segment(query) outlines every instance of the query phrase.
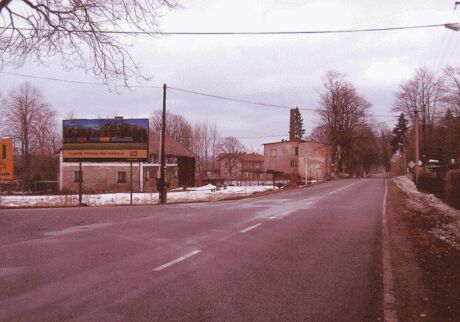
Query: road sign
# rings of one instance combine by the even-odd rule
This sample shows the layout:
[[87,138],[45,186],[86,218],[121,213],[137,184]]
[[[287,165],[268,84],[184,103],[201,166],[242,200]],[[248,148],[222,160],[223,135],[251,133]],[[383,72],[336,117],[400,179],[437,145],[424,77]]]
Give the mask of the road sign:
[[13,139],[9,138],[10,139],[0,139],[0,181],[3,180],[11,181],[14,177],[13,151]]
[[415,167],[416,164],[412,161],[411,160],[408,164],[409,167],[411,168]]

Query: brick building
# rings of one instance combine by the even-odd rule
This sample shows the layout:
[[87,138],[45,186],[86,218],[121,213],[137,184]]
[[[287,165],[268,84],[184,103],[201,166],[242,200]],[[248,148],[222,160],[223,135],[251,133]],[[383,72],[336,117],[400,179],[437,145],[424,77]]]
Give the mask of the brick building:
[[[132,176],[133,188],[133,192],[156,192],[156,179],[159,169],[159,157],[160,137],[158,133],[154,131],[150,131],[149,138],[149,162],[133,162],[131,167],[131,163],[127,162],[106,162],[102,163],[90,162],[82,162],[83,191],[86,193],[93,192],[125,192],[130,191]],[[176,188],[182,186],[194,186],[195,182],[195,154],[187,148],[170,137],[166,136],[165,146],[166,162],[166,181],[169,188]],[[75,162],[62,162],[62,152],[60,162],[59,185],[60,191],[78,192],[80,174],[79,171],[79,164]]]
[[283,141],[263,144],[264,148],[264,168],[269,172],[276,172],[284,174],[288,176],[298,176],[303,179],[325,180],[331,175],[331,165],[330,148],[327,144],[309,141],[293,141],[281,140]]

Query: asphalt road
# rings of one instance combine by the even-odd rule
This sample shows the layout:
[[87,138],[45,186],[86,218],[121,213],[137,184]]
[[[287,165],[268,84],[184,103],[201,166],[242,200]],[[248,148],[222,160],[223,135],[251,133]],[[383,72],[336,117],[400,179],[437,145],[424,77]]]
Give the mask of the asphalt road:
[[381,213],[385,182],[380,179],[348,179],[328,182],[320,185],[245,200],[179,205],[105,208],[0,210],[0,321],[375,321],[382,318],[381,233]]

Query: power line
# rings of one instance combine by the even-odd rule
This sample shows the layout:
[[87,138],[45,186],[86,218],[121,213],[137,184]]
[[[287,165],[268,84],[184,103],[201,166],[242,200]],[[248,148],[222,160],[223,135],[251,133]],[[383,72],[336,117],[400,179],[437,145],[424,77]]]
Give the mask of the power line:
[[[248,104],[252,105],[284,109],[284,110],[293,108],[292,106],[273,104],[253,101],[231,97],[222,96],[180,88],[168,86],[168,90],[169,89],[189,94],[212,98],[217,99],[230,101]],[[13,76],[29,78],[36,79],[49,80],[51,81],[67,83],[83,85],[106,86],[106,84],[94,82],[89,82],[83,81],[49,77],[43,76],[39,76],[27,74],[15,73],[10,72],[0,71],[0,74],[4,74]],[[121,87],[130,88],[128,87],[137,88],[144,88],[161,89],[161,86],[147,85],[135,85],[129,86],[123,84],[119,86]],[[393,115],[371,114],[371,116],[380,117],[388,117],[395,118],[399,115]],[[299,110],[307,111],[311,112],[315,112],[318,110],[314,108],[299,108]]]
[[[43,80],[48,80],[58,82],[75,84],[84,85],[102,86],[106,87],[108,85],[104,83],[74,80],[58,78],[49,77],[45,76],[39,76],[27,74],[7,72],[5,71],[0,71],[0,74],[4,74],[7,75],[27,78]],[[145,85],[132,85],[120,84],[119,87],[130,88],[148,88],[157,89],[162,88],[161,86]]]
[[[213,98],[223,100],[238,102],[255,105],[269,107],[284,109],[291,109],[294,107],[290,106],[273,104],[268,103],[258,102],[241,99],[223,96],[211,94],[200,92],[189,90],[179,88],[168,86],[168,88],[174,90],[190,94],[196,95]],[[302,108],[298,108],[301,110],[312,111],[317,111],[314,109]]]
[[[444,23],[442,24],[430,24],[406,26],[384,27],[372,28],[350,29],[322,30],[290,31],[239,31],[217,32],[196,32],[174,31],[167,32],[157,31],[134,31],[112,30],[100,30],[96,33],[109,34],[141,35],[153,35],[176,36],[237,36],[244,35],[242,36],[263,35],[295,35],[318,34],[354,33],[367,32],[393,31],[398,30],[424,29],[444,27],[450,23]],[[6,30],[35,31],[55,32],[55,29],[45,28],[21,28],[5,27]],[[75,33],[95,33],[92,30],[80,29],[78,30],[74,30]],[[67,30],[58,30],[59,31],[65,32]]]

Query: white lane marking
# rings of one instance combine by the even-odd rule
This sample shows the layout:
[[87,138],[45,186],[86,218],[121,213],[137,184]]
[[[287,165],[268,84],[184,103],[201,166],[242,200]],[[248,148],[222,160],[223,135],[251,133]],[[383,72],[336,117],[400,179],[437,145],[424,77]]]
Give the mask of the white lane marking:
[[391,255],[389,229],[388,229],[386,213],[387,207],[386,203],[387,197],[387,180],[385,180],[385,189],[383,202],[382,207],[382,224],[383,252],[382,256],[383,268],[383,306],[384,322],[393,322],[398,321],[396,309],[396,302],[395,300],[394,289],[393,270],[391,260]]
[[275,216],[270,216],[272,217],[268,217],[268,219],[279,219],[279,217]]
[[352,184],[346,186],[333,191],[328,194],[331,195],[343,190],[348,188],[360,182],[356,182]]
[[259,224],[256,224],[245,229],[241,231],[240,232],[240,233],[244,233],[256,228],[261,225],[263,224],[261,223],[257,223]]
[[178,263],[187,259],[201,252],[201,250],[195,250],[183,256],[176,259],[165,264],[160,266],[153,269],[155,271],[160,271]]

